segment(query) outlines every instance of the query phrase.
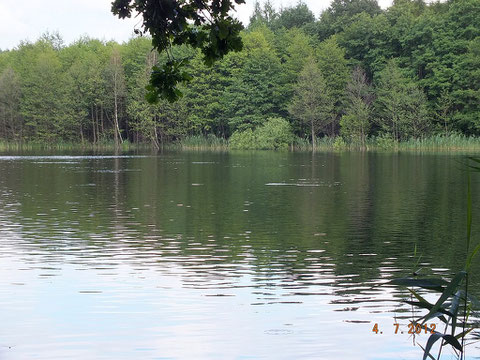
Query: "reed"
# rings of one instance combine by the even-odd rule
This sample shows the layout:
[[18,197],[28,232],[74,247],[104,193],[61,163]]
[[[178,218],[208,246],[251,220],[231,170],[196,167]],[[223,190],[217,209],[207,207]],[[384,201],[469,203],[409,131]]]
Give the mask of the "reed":
[[464,135],[454,134],[447,136],[438,135],[420,139],[411,139],[407,141],[398,143],[399,150],[414,150],[435,151],[442,150],[457,151],[461,150],[472,151],[476,151],[480,150],[480,138],[476,137],[468,137]]
[[167,148],[187,150],[201,150],[226,151],[228,148],[228,142],[226,139],[214,136],[210,134],[206,136],[200,135],[194,135],[186,137],[180,141],[172,144],[168,144]]
[[[344,140],[341,136],[317,138],[315,151],[321,152],[332,151],[381,151],[396,152],[400,151],[423,152],[480,152],[480,137],[469,137],[458,134],[452,134],[448,136],[436,135],[419,139],[410,139],[405,141],[397,142],[388,137],[382,136],[366,138],[364,142],[357,140]],[[70,142],[6,141],[0,141],[0,151],[32,151],[41,150],[64,151],[126,151],[146,149],[151,149],[151,143],[132,143],[125,140],[118,148],[113,141],[102,141],[94,144],[89,142]],[[223,151],[230,150],[228,140],[211,134],[206,136],[196,135],[188,136],[178,141],[164,144],[163,148],[173,150]],[[307,139],[296,137],[289,148],[295,151],[312,151],[312,143]]]
[[[410,139],[398,142],[389,137],[384,136],[370,137],[366,138],[364,142],[354,139],[346,140],[341,137],[325,137],[317,138],[315,151],[321,152],[328,151],[381,151],[396,152],[400,151],[423,152],[480,152],[480,138],[476,137],[469,137],[457,134],[453,134],[448,136],[440,135],[436,135],[419,139]],[[292,146],[295,151],[312,151],[312,144],[308,139],[296,138]]]
[[[415,328],[422,329],[428,320],[436,318],[445,324],[443,332],[432,329],[425,346],[419,345],[423,351],[423,359],[440,360],[444,346],[450,346],[455,352],[459,360],[466,360],[466,344],[467,336],[471,336],[473,342],[480,340],[480,323],[477,319],[471,320],[472,314],[478,317],[480,308],[480,302],[470,293],[469,284],[469,277],[471,273],[471,267],[473,260],[480,251],[480,243],[472,249],[472,200],[470,176],[470,170],[480,172],[480,159],[471,157],[467,159],[468,179],[467,203],[466,210],[467,218],[466,241],[466,255],[464,268],[455,274],[449,282],[439,278],[419,278],[415,276],[420,271],[413,271],[414,277],[400,278],[392,280],[388,284],[407,287],[414,300],[405,300],[404,302],[427,312],[425,315],[413,321]],[[437,292],[439,296],[434,304],[428,301],[417,291],[412,288],[418,288],[432,292]],[[433,346],[440,339],[439,351],[437,356],[432,355]]]
[[47,150],[48,151],[107,151],[111,152],[118,151],[129,151],[133,150],[146,149],[150,147],[150,144],[140,143],[137,144],[125,141],[118,146],[117,147],[113,141],[104,141],[96,143],[83,142],[85,143],[77,142],[46,142],[30,141],[26,142],[0,141],[0,151],[7,152],[13,151],[14,152],[37,151]]

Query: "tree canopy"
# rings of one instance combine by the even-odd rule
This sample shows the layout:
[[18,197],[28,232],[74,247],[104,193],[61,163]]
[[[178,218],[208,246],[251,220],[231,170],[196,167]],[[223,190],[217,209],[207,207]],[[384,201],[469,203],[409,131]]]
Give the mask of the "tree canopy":
[[[13,50],[0,52],[0,140],[49,142],[72,141],[97,143],[130,141],[151,143],[155,147],[194,136],[230,138],[235,133],[263,141],[266,132],[291,133],[299,144],[325,136],[342,136],[344,141],[365,143],[371,138],[403,141],[441,135],[480,136],[480,30],[480,0],[456,0],[427,4],[420,0],[399,0],[386,10],[379,9],[373,0],[335,1],[318,19],[304,21],[306,16],[290,17],[294,9],[304,9],[302,2],[291,8],[276,9],[269,0],[256,5],[248,27],[238,32],[238,40],[243,46],[241,51],[229,51],[212,63],[206,62],[204,49],[211,40],[207,35],[204,48],[185,43],[173,44],[174,33],[164,33],[172,41],[162,52],[152,48],[152,37],[147,33],[121,44],[84,37],[66,45],[59,34],[45,34],[34,42],[22,42]],[[183,97],[171,104],[150,82],[152,72],[158,76],[176,64],[180,79],[171,90],[175,99],[182,91]],[[191,32],[207,32],[205,25],[196,26],[192,20],[186,20]],[[333,26],[326,16],[345,17],[341,27]],[[129,14],[133,16],[138,2],[127,2]],[[184,72],[192,80],[186,84],[181,80]],[[145,98],[156,99],[157,103],[148,102]],[[318,85],[309,91],[312,81]],[[316,96],[309,101],[310,91]]]

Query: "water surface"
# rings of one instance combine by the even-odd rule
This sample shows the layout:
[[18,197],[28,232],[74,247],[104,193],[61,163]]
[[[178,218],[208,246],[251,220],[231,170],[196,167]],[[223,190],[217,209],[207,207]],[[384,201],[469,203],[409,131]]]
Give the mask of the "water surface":
[[[421,274],[448,277],[464,265],[467,183],[460,156],[368,153],[364,154],[316,154],[260,152],[238,153],[182,153],[122,156],[0,156],[0,359],[405,359],[420,359],[422,351],[415,342],[426,343],[427,335],[409,337],[407,325],[414,314],[400,301],[407,298],[406,292],[383,284],[394,278],[411,274],[420,255]],[[476,225],[480,221],[478,199],[480,183],[478,176],[472,179]],[[475,293],[479,294],[480,277],[474,274],[470,280]],[[472,358],[480,356],[479,344],[471,346],[467,355]],[[396,320],[404,334],[393,334]],[[383,334],[371,332],[376,322]],[[480,273],[479,261],[475,261],[474,273]]]

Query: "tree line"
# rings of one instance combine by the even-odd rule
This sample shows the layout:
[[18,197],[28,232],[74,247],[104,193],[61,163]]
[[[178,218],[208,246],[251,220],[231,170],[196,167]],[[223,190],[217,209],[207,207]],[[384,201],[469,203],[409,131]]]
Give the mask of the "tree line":
[[238,144],[253,142],[272,133],[284,142],[292,142],[296,138],[310,139],[314,146],[317,136],[341,136],[344,141],[362,143],[370,136],[382,137],[398,141],[438,134],[461,134],[476,137],[480,132],[480,0],[452,0],[427,4],[421,0],[397,0],[384,11],[375,0],[335,0],[317,19],[304,2],[277,11],[270,1],[257,2],[248,26],[242,33],[243,51],[230,53],[210,67],[204,63],[201,52],[186,46],[175,46],[168,55],[189,59],[189,71],[194,77],[180,89],[184,96],[174,103],[161,100],[155,105],[147,101],[150,74],[153,67],[168,62],[167,55],[154,52],[149,37],[134,37],[122,44],[84,37],[67,46],[58,34],[44,34],[35,42],[21,42],[14,50],[0,51],[0,139],[7,141],[76,142],[148,142],[159,148],[163,143],[181,140],[192,135],[214,136],[233,140]]

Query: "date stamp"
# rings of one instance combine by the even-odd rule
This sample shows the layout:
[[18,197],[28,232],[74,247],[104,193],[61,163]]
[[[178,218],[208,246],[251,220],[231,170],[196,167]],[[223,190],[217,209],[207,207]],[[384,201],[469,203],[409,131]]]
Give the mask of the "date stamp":
[[[408,332],[406,328],[404,332],[401,328],[401,324],[395,323],[394,322],[392,332],[395,334],[404,334],[406,330],[408,334],[435,334],[436,324],[421,324],[409,323],[408,326]],[[372,330],[375,334],[383,334],[383,331],[381,331],[378,325],[378,323],[375,323]]]

